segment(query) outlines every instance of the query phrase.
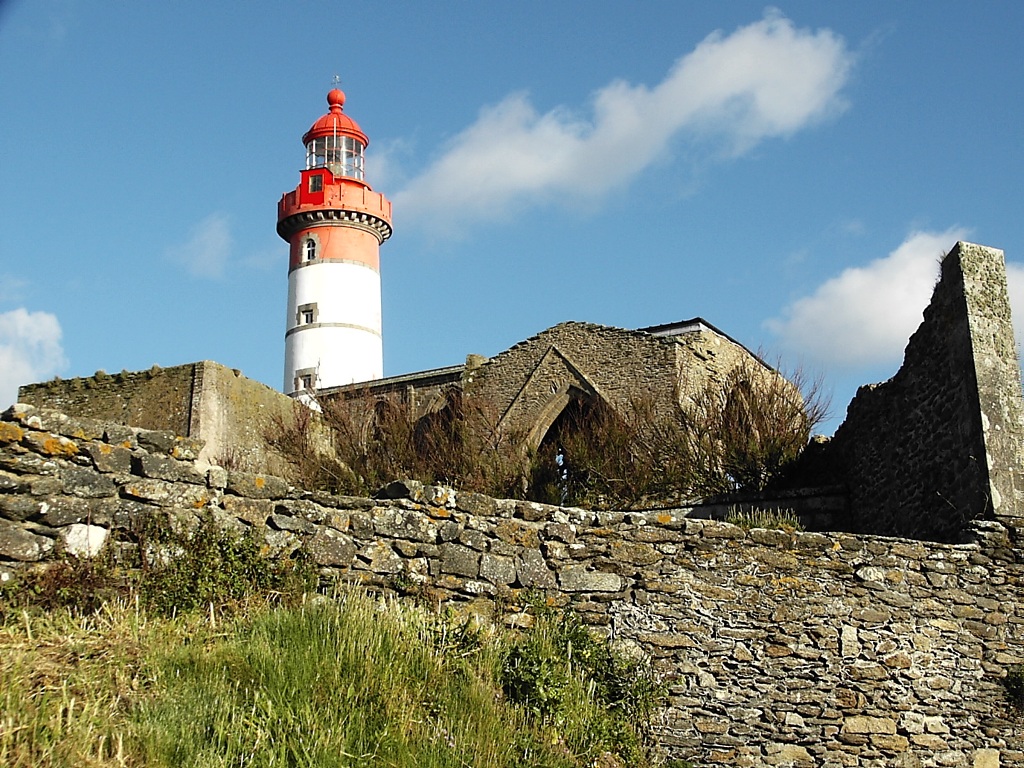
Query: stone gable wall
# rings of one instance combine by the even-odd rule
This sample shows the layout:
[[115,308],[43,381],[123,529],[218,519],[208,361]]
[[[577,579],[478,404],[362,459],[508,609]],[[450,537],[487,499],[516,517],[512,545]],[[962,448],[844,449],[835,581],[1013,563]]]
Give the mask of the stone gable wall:
[[860,388],[829,448],[850,493],[850,526],[853,530],[956,541],[970,520],[996,518],[1015,528],[1022,522],[1019,500],[1022,438],[1021,377],[1015,350],[1002,251],[960,242],[942,262],[941,275],[921,325],[908,342],[903,366],[890,381]]
[[677,407],[680,394],[700,389],[710,382],[723,379],[727,372],[742,361],[752,359],[749,353],[739,345],[711,331],[695,331],[675,337],[657,337],[647,333],[576,322],[560,324],[522,342],[489,360],[472,373],[467,389],[493,405],[509,428],[529,431],[539,425],[546,428],[551,422],[543,423],[545,414],[553,419],[564,404],[568,386],[575,386],[588,393],[595,392],[616,410],[628,413],[637,397],[652,397],[660,410],[668,415]]
[[394,483],[382,500],[305,493],[272,476],[229,471],[197,459],[203,446],[194,440],[17,405],[0,423],[0,579],[16,578],[17,570],[54,558],[62,550],[89,555],[115,535],[129,546],[133,522],[148,515],[212,516],[226,526],[257,531],[273,556],[303,547],[327,573],[385,590],[416,591],[422,598],[515,623],[527,592],[538,591],[579,611],[588,622],[650,657],[669,685],[668,704],[655,729],[671,755],[709,766],[829,766],[992,768],[1024,764],[1024,720],[1005,703],[1000,680],[1009,666],[1024,662],[1024,607],[1019,603],[1024,567],[1005,527],[996,521],[975,523],[971,542],[956,545],[858,535],[745,530],[726,523],[689,517],[687,508],[646,513],[596,512],[501,500],[412,483]]

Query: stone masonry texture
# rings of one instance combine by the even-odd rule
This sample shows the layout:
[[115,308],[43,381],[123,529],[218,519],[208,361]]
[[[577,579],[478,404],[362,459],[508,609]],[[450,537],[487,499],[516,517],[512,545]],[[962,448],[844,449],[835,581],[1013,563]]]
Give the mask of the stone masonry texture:
[[19,389],[19,402],[54,408],[69,414],[152,430],[164,430],[203,441],[203,458],[252,471],[286,473],[288,464],[268,443],[266,437],[292,418],[294,403],[292,399],[231,369],[209,360],[169,368],[154,366],[151,370],[110,375],[100,371],[92,377],[57,380],[24,386]]
[[850,509],[847,529],[955,541],[970,520],[997,519],[1014,529],[1022,523],[1020,462],[1022,454],[1021,380],[1012,327],[1002,251],[961,242],[943,259],[940,278],[921,325],[909,341],[901,369],[887,382],[860,388],[829,448],[849,491]]
[[480,366],[465,384],[467,390],[495,406],[504,428],[527,435],[526,442],[534,448],[575,393],[601,399],[619,413],[629,412],[636,397],[651,397],[659,411],[673,413],[684,396],[695,393],[712,382],[722,381],[732,368],[746,361],[755,362],[753,356],[740,345],[707,329],[669,337],[658,337],[642,331],[632,331],[580,322],[566,322],[553,327],[514,346]]
[[724,522],[689,517],[687,508],[638,513],[600,512],[497,499],[411,482],[392,482],[376,500],[304,492],[273,476],[226,470],[197,458],[203,449],[197,440],[19,405],[0,419],[0,579],[16,579],[19,569],[43,566],[66,551],[89,556],[109,542],[131,548],[134,524],[148,516],[185,522],[206,514],[232,528],[248,528],[264,539],[271,557],[303,549],[317,562],[325,579],[338,578],[382,591],[413,592],[428,600],[512,625],[521,620],[526,595],[543,593],[555,604],[570,605],[600,632],[650,659],[668,686],[669,696],[654,728],[670,755],[704,766],[961,766],[965,768],[1024,765],[1024,716],[1007,705],[1001,681],[1010,667],[1024,662],[1024,608],[1019,600],[1024,569],[1007,527],[997,520],[975,521],[958,545],[846,533],[798,533],[737,527]]

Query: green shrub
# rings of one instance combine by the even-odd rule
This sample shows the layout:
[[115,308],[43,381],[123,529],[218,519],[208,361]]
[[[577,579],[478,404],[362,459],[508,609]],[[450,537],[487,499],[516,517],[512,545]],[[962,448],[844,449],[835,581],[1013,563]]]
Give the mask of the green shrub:
[[510,701],[522,707],[565,748],[590,764],[606,751],[615,754],[628,766],[647,765],[650,760],[650,720],[664,692],[648,663],[614,651],[607,641],[596,636],[574,612],[534,605],[534,625],[511,643],[504,657],[501,673],[503,690]]
[[144,603],[164,614],[216,607],[254,595],[288,598],[298,597],[316,587],[316,576],[314,566],[299,552],[294,557],[268,558],[262,552],[263,542],[253,528],[241,533],[227,528],[208,515],[191,531],[175,530],[173,526],[151,522],[140,531],[139,544],[141,571],[138,587]]

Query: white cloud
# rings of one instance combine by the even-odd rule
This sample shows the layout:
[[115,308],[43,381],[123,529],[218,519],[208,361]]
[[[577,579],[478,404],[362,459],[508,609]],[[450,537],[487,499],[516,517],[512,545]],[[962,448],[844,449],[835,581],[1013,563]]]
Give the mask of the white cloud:
[[785,136],[845,107],[839,93],[846,82],[854,58],[842,39],[829,30],[796,29],[790,20],[774,13],[727,36],[717,31],[676,62],[663,81],[652,88],[614,80],[593,96],[590,116],[583,117],[562,106],[540,115],[524,93],[513,94],[482,111],[476,122],[452,139],[445,153],[395,195],[396,209],[407,219],[442,228],[503,216],[509,209],[555,196],[571,200],[594,198],[626,183],[666,153],[672,140],[683,133],[693,142],[706,144],[709,152],[738,156],[766,138]]
[[0,409],[15,402],[19,385],[47,379],[62,370],[66,363],[61,343],[62,331],[57,317],[47,312],[29,312],[24,307],[0,314]]
[[766,326],[779,336],[784,346],[821,362],[849,368],[900,361],[907,342],[920,323],[938,274],[938,263],[957,241],[966,238],[967,229],[952,228],[942,232],[914,232],[897,248],[885,257],[873,261],[866,266],[850,268],[819,286],[811,295],[796,300],[783,310],[782,317],[767,321]]
[[191,275],[202,278],[217,279],[223,277],[233,244],[227,217],[219,212],[208,216],[192,229],[188,239],[184,244],[167,248],[167,257],[172,261],[185,267]]

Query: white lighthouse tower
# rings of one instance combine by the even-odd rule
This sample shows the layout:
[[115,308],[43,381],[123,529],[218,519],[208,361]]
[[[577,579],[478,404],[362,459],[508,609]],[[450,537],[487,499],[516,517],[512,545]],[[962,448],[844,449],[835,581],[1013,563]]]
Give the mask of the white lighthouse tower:
[[287,316],[285,342],[284,393],[300,397],[314,390],[382,378],[383,366],[379,247],[391,234],[391,203],[381,194],[373,192],[364,177],[364,152],[369,140],[353,119],[344,113],[345,94],[337,88],[328,93],[329,112],[317,120],[302,138],[307,153],[298,188],[282,197],[278,206],[277,233],[290,244]]

